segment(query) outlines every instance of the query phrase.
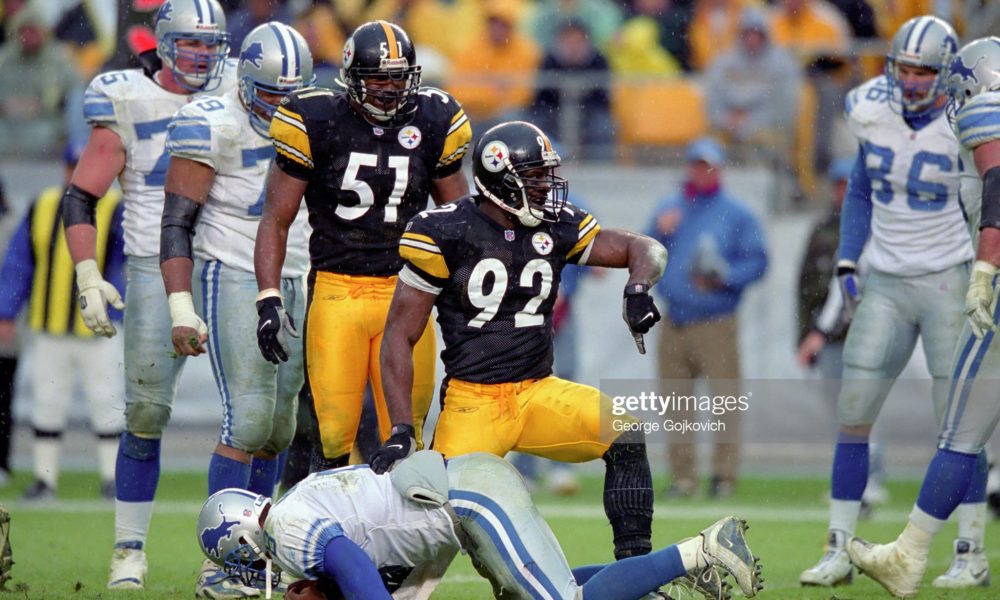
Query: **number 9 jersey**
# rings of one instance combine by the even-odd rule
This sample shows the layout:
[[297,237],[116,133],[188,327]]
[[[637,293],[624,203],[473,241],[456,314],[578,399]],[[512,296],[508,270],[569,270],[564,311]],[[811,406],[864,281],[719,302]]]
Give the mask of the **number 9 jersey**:
[[410,222],[400,241],[399,253],[406,261],[400,275],[402,281],[414,288],[437,295],[438,318],[446,348],[442,353],[447,378],[482,384],[507,383],[551,376],[553,353],[552,312],[563,266],[568,263],[583,263],[600,228],[595,218],[577,206],[565,205],[557,222],[544,222],[534,228],[518,224],[512,229],[506,229],[481,211],[474,199],[469,198],[422,213]]
[[471,126],[460,104],[447,93],[435,88],[424,87],[416,97],[417,107],[413,118],[407,125],[393,129],[372,125],[351,106],[347,94],[309,88],[289,95],[281,104],[273,118],[270,133],[277,152],[276,163],[287,174],[308,182],[305,197],[313,233],[310,240],[310,257],[314,269],[349,275],[389,276],[397,274],[402,264],[396,247],[407,221],[426,208],[432,181],[457,173],[471,140]]

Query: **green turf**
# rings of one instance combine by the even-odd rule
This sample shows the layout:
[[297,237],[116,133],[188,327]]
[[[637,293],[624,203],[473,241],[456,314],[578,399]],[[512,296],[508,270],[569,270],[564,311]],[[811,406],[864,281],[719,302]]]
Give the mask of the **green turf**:
[[[79,501],[96,499],[98,482],[95,474],[66,473],[60,484],[60,498],[69,502],[44,508],[28,507],[14,501],[29,481],[29,475],[20,473],[12,485],[0,490],[0,498],[11,510],[15,576],[2,598],[46,599],[123,598],[163,599],[193,597],[194,582],[201,562],[194,531],[195,504],[204,497],[205,474],[165,473],[160,483],[160,509],[154,516],[148,547],[150,570],[145,593],[108,592],[104,587],[113,534],[112,503]],[[754,552],[762,557],[766,582],[761,598],[814,600],[888,598],[882,589],[865,577],[857,577],[854,586],[834,589],[801,589],[797,583],[798,573],[820,558],[825,528],[824,482],[820,480],[755,478],[742,481],[736,497],[722,503],[693,499],[657,504],[654,545],[663,546],[694,533],[719,517],[729,514],[744,514],[752,524],[748,539]],[[564,500],[539,493],[537,500],[573,565],[611,561],[610,531],[600,511],[601,480],[588,477],[580,495]],[[860,523],[858,534],[881,542],[893,538],[901,528],[917,490],[917,482],[891,484],[892,500],[872,521]],[[433,598],[437,600],[465,600],[490,597],[489,588],[475,573],[466,558],[459,557]],[[930,580],[948,567],[953,527],[949,526],[935,542],[921,599],[982,599],[999,597],[997,589],[943,593],[929,587]],[[994,571],[1000,568],[1000,534],[991,526],[987,542]]]

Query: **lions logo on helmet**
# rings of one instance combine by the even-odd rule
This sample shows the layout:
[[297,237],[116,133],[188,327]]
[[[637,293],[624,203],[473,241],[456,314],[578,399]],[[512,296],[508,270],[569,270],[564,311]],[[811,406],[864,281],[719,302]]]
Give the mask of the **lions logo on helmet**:
[[[226,18],[223,10],[216,0],[167,0],[158,11],[155,21],[155,33],[157,40],[157,53],[165,67],[170,70],[176,82],[186,90],[194,92],[205,92],[214,90],[221,84],[222,73],[229,50],[229,36],[226,30]],[[178,42],[197,42],[196,46],[184,45],[178,46]],[[199,46],[206,48],[200,51]]]
[[280,103],[291,92],[312,85],[314,81],[313,60],[307,44],[302,36],[294,29],[279,22],[268,22],[257,27],[248,34],[242,45],[237,72],[240,98],[247,109],[252,127],[261,137],[267,137],[271,119]]
[[[901,105],[904,111],[914,113],[932,109],[939,98],[947,92],[945,83],[952,58],[957,50],[957,35],[953,27],[942,19],[932,16],[921,16],[910,19],[902,25],[893,38],[890,51],[886,58],[886,75],[889,85],[889,99],[892,106]],[[906,81],[900,69],[901,65],[933,69],[936,74],[932,81],[925,83],[914,83]]]
[[951,65],[947,80],[947,86],[952,99],[949,108],[950,113],[956,112],[966,102],[981,93],[1000,89],[1000,37],[989,37],[976,40],[963,47],[956,55]]
[[239,577],[248,585],[264,580],[270,556],[267,552],[266,536],[260,524],[261,516],[270,505],[270,499],[241,489],[231,488],[214,493],[203,505],[197,524],[199,546],[206,557],[226,570],[227,574]]
[[563,178],[555,175],[555,170],[562,162],[546,134],[533,124],[522,121],[513,121],[498,125],[486,131],[478,140],[474,154],[480,158],[474,164],[474,182],[479,193],[516,217],[523,226],[536,227],[543,221],[556,222],[568,195],[568,182]]
[[421,67],[417,65],[415,49],[406,32],[397,25],[384,21],[372,21],[359,26],[345,43],[341,78],[352,104],[373,124],[393,128],[405,125],[411,120],[417,108],[417,103],[412,101],[420,89]]
[[227,519],[221,503],[218,506],[220,521],[217,525],[202,530],[200,534],[202,546],[210,558],[214,557],[220,561],[224,558],[222,554],[221,543],[224,539],[228,539],[232,537],[232,530],[240,521],[236,519]]

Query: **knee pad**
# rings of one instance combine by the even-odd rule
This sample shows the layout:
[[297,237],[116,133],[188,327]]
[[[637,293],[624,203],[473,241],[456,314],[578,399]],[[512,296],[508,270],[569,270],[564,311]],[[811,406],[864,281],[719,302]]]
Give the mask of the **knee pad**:
[[266,446],[272,434],[272,424],[269,419],[259,418],[245,418],[233,426],[232,431],[224,443],[245,452],[252,454],[260,450]]
[[129,432],[123,432],[120,437],[119,443],[123,454],[132,459],[139,461],[146,461],[155,459],[159,454],[161,442],[160,438],[152,439],[139,437]]
[[171,411],[169,406],[146,402],[127,404],[126,411],[126,417],[127,431],[139,435],[144,435],[150,437],[160,437],[170,419]]

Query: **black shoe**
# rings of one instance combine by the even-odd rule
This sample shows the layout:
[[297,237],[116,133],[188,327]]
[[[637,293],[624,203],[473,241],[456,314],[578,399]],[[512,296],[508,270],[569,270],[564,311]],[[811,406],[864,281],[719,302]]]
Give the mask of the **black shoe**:
[[32,502],[41,502],[52,501],[56,499],[56,494],[54,489],[50,487],[44,482],[40,480],[36,480],[22,495],[22,500]]
[[100,494],[102,499],[109,500],[116,500],[116,483],[112,480],[101,482],[100,490]]
[[732,496],[735,490],[734,482],[728,480],[724,480],[718,477],[713,477],[710,482],[709,487],[708,494],[711,499],[722,500],[727,499]]

